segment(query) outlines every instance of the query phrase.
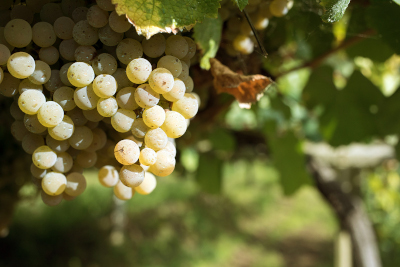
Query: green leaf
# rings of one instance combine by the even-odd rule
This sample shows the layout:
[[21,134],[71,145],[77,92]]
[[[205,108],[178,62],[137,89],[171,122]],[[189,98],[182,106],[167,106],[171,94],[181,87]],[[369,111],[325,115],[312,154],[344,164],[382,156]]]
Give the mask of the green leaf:
[[207,153],[204,153],[200,155],[198,168],[196,176],[196,180],[200,187],[205,191],[209,193],[216,194],[221,193],[222,185],[222,175],[223,175],[222,171],[223,161],[217,157],[211,152]]
[[268,145],[271,150],[271,155],[274,166],[279,173],[281,184],[285,195],[290,195],[296,192],[302,185],[311,184],[311,178],[306,169],[306,158],[301,148],[302,142],[290,131],[278,136],[275,131],[272,131],[273,127],[270,124],[264,129],[268,139]]
[[233,0],[234,4],[236,4],[240,10],[241,11],[243,10],[248,3],[248,0]]
[[151,0],[111,0],[116,6],[116,12],[120,15],[126,14],[127,16],[135,26],[138,33],[148,38],[160,32],[171,32],[175,33],[185,28],[189,30],[198,22],[202,22],[206,18],[216,18],[220,7],[219,0]]
[[341,19],[343,16],[350,2],[350,0],[321,0],[320,5],[324,7],[324,13],[322,16],[323,21],[331,23],[335,22]]
[[236,140],[232,133],[226,130],[219,128],[218,128],[209,135],[209,139],[213,146],[214,151],[215,150],[221,150],[231,152],[229,151],[234,151],[236,147]]
[[400,0],[392,0],[399,5],[400,5]]
[[394,94],[384,100],[379,108],[379,110],[377,122],[379,130],[380,135],[383,136],[391,134],[396,134],[400,133],[400,123],[393,123],[397,121],[399,117],[400,111],[400,88],[398,88]]
[[205,19],[202,23],[198,23],[194,28],[194,34],[193,36],[195,41],[199,46],[203,53],[200,63],[201,68],[206,69],[210,69],[210,64],[209,59],[214,58],[219,48],[220,42],[221,42],[222,28],[223,20],[219,17],[217,18],[209,18]]
[[374,0],[368,9],[367,14],[368,21],[371,27],[373,27],[379,34],[384,42],[388,44],[397,54],[400,54],[400,27],[396,27],[398,24],[400,16],[400,6],[392,1],[386,0]]

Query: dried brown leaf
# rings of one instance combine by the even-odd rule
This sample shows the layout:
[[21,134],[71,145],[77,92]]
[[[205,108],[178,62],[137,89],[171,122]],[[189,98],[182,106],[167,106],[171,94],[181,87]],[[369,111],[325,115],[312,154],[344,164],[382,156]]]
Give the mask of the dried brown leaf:
[[233,95],[239,103],[239,107],[249,109],[253,103],[255,103],[262,97],[265,90],[273,81],[269,78],[265,76],[256,74],[257,75],[245,75],[239,74],[234,72],[226,66],[217,60],[218,59],[210,59],[211,67],[211,72],[214,78],[214,86],[218,94],[219,93],[227,93]]

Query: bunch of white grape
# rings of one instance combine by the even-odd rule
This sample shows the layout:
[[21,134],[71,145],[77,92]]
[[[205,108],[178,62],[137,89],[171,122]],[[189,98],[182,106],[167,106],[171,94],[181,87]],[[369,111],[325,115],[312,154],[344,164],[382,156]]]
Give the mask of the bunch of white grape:
[[63,199],[72,200],[86,190],[86,180],[82,173],[84,169],[94,167],[99,169],[98,180],[104,187],[113,187],[115,196],[122,200],[129,200],[136,193],[149,195],[156,187],[156,176],[164,177],[172,173],[175,167],[176,148],[174,140],[184,134],[191,119],[197,114],[200,98],[193,92],[193,81],[189,74],[190,61],[196,51],[196,43],[190,38],[177,35],[158,34],[147,40],[137,34],[134,28],[124,16],[118,16],[110,0],[97,0],[95,5],[85,6],[85,0],[63,0],[58,4],[45,0],[27,0],[25,5],[14,5],[9,10],[10,18],[0,30],[0,94],[14,99],[9,112],[15,120],[11,127],[11,132],[15,139],[21,142],[23,150],[32,156],[31,172],[35,183],[40,187],[43,202],[52,206],[59,204]]
[[[248,22],[242,13],[238,13],[238,8],[229,1],[223,2],[220,12],[220,15],[223,20],[227,22],[227,30],[224,34],[224,39],[228,41],[228,45],[226,49],[228,54],[235,57],[238,53],[245,55],[249,55],[254,51],[254,47],[257,46],[257,42],[254,36],[254,34]],[[245,9],[249,15],[254,27],[258,31],[262,31],[266,29],[269,24],[269,20],[273,17],[281,17],[287,14],[293,5],[293,0],[270,0],[266,1],[258,0],[249,0]]]

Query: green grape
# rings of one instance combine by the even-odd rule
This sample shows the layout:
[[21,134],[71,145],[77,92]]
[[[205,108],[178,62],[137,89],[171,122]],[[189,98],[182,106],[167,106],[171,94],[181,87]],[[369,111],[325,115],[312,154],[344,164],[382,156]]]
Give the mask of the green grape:
[[90,46],[96,44],[99,38],[98,33],[98,29],[93,27],[89,24],[87,20],[83,20],[76,23],[73,29],[73,38],[79,45],[86,46]]
[[98,102],[100,98],[94,92],[92,84],[89,84],[88,86],[77,88],[74,93],[74,100],[76,104],[80,109],[85,110],[89,110],[93,109],[97,107],[97,102]]
[[194,84],[193,79],[189,76],[188,75],[187,79],[183,80],[184,83],[186,88],[185,92],[187,93],[191,93],[192,92],[194,88]]
[[119,107],[123,109],[134,110],[138,108],[139,108],[139,106],[136,102],[134,96],[135,91],[136,89],[132,87],[126,87],[117,92],[116,99]]
[[59,17],[54,23],[54,31],[57,37],[64,40],[71,39],[73,38],[73,29],[75,25],[75,23],[71,18],[67,17]]
[[[185,57],[180,60],[189,60],[194,57],[197,48],[196,44],[193,39],[192,39],[188,37],[184,37],[184,38],[188,44],[188,52]],[[189,67],[189,64],[188,65]]]
[[116,72],[112,74],[115,79],[116,79],[118,86],[117,90],[128,87],[132,87],[133,85],[133,84],[128,78],[125,69],[119,68],[115,71]]
[[135,192],[135,191],[133,188],[125,186],[121,181],[118,181],[113,190],[114,194],[118,199],[123,200],[128,200],[132,198]]
[[54,127],[58,125],[58,124],[62,122],[64,116],[64,112],[62,108],[57,102],[52,101],[48,101],[42,105],[39,110],[37,115],[40,123],[46,127]]
[[96,75],[105,74],[107,74],[112,75],[117,69],[117,62],[115,58],[111,55],[107,53],[103,53],[99,55],[92,61],[92,67]]
[[177,77],[181,74],[182,70],[182,65],[180,60],[176,57],[169,55],[163,56],[165,57],[160,58],[157,64],[157,68],[164,68],[169,70],[174,77]]
[[39,59],[48,64],[48,65],[52,65],[56,63],[59,59],[59,51],[53,46],[48,46],[50,47],[41,48],[39,51]]
[[18,93],[19,83],[20,85],[20,80],[14,77],[10,74],[8,73],[4,73],[3,76],[3,80],[0,84],[0,94],[1,94],[6,97],[11,97]]
[[140,138],[144,138],[146,134],[150,128],[145,124],[143,119],[142,118],[138,118],[133,122],[132,127],[132,133],[135,137]]
[[118,85],[114,77],[110,75],[102,74],[101,74],[94,79],[93,84],[93,89],[97,96],[101,98],[107,98],[112,96],[116,93],[118,86]]
[[154,129],[149,129],[145,136],[145,142],[146,146],[154,150],[154,151],[158,151],[162,149],[167,145],[168,139],[167,135],[166,134],[162,129],[158,128]]
[[147,60],[143,58],[138,58],[133,60],[128,64],[128,65],[126,69],[126,73],[130,81],[137,84],[141,84],[145,83],[148,79],[152,71],[152,67],[150,62]]
[[[85,151],[91,152],[95,152],[103,148],[106,144],[107,140],[107,136],[105,132],[101,129],[99,128],[95,128],[93,129],[92,130],[93,136],[93,140],[91,144]],[[86,126],[88,126],[87,124]]]
[[138,146],[134,141],[126,139],[119,141],[115,146],[114,151],[114,155],[116,159],[120,164],[125,165],[131,165],[137,162],[140,154],[140,151]]
[[131,164],[133,165],[126,165],[122,167],[119,173],[119,176],[120,180],[125,186],[133,188],[140,185],[143,181],[144,179],[145,173],[142,167],[136,164]]
[[71,156],[71,155],[66,152],[60,152],[58,153],[57,154],[57,158],[55,164],[51,167],[52,171],[58,172],[61,173],[65,173],[69,172],[73,165],[73,160]]
[[179,79],[184,80],[188,78],[189,76],[189,67],[185,62],[181,60],[182,67],[182,71],[180,75],[178,77]]
[[71,17],[74,10],[77,8],[85,5],[85,0],[62,0],[61,3],[62,10],[64,14],[65,14],[69,17]]
[[116,53],[119,61],[123,63],[124,64],[128,64],[134,59],[141,58],[143,55],[143,49],[141,44],[137,41],[133,39],[128,38],[119,42],[116,49]]
[[84,62],[90,64],[95,57],[96,53],[96,49],[92,46],[80,46],[78,47],[77,47],[74,53],[74,57],[77,62]]
[[116,113],[118,109],[118,105],[116,100],[114,97],[111,97],[107,98],[100,98],[97,104],[97,110],[101,116],[106,117],[111,117]]
[[174,79],[174,84],[172,88],[168,93],[164,93],[163,96],[165,99],[171,102],[175,102],[182,98],[184,96],[186,89],[185,83],[181,80],[177,78]]
[[43,86],[39,84],[35,84],[33,83],[28,79],[23,79],[19,84],[18,88],[18,92],[21,94],[26,91],[29,90],[39,90],[37,91],[43,92]]
[[42,105],[46,102],[46,99],[43,93],[37,90],[27,90],[20,95],[18,99],[18,104],[20,109],[25,113],[31,115],[36,114],[39,110]]
[[245,35],[238,35],[233,41],[233,46],[235,50],[245,55],[251,54],[254,50],[254,44],[250,37]]
[[78,150],[84,150],[88,148],[91,144],[93,140],[93,135],[92,130],[85,126],[77,126],[74,131],[70,138],[68,140],[72,148],[74,148]]
[[113,30],[118,33],[123,33],[129,30],[132,26],[132,25],[128,20],[126,16],[127,15],[123,15],[119,16],[116,11],[112,11],[109,17],[109,24],[112,30]]
[[69,67],[68,72],[68,79],[70,83],[76,87],[84,87],[90,85],[93,81],[95,77],[95,74],[93,69],[89,64],[82,62],[75,62]]
[[165,51],[166,55],[171,55],[180,59],[185,57],[187,54],[189,50],[189,46],[187,41],[186,41],[184,37],[177,35],[172,35],[166,39],[166,49]]
[[58,70],[51,70],[51,75],[49,81],[45,84],[44,85],[46,89],[50,92],[55,92],[57,89],[62,87],[65,86],[61,80],[60,73],[60,71]]
[[35,69],[33,73],[28,77],[29,81],[30,81],[34,84],[42,85],[43,84],[47,83],[50,78],[51,74],[51,70],[49,65],[43,61],[37,60],[35,62]]
[[14,120],[23,120],[25,113],[22,112],[18,105],[18,103],[19,102],[15,101],[11,104],[10,109],[10,113]]
[[107,187],[111,187],[115,186],[118,182],[119,180],[119,176],[118,172],[115,168],[114,166],[106,165],[101,168],[98,173],[98,177],[99,181],[103,186]]
[[60,141],[69,139],[72,135],[75,129],[75,126],[73,120],[68,115],[64,115],[62,122],[57,125],[58,126],[48,128],[48,132],[52,138],[53,138]]
[[36,167],[40,168],[41,169],[48,169],[52,167],[55,163],[57,158],[57,155],[50,147],[46,146],[41,146],[36,149],[32,155],[32,160]]
[[149,77],[149,84],[152,89],[156,92],[160,94],[164,94],[167,93],[173,88],[174,84],[174,78],[170,71],[164,68],[155,68],[151,73]]
[[105,118],[101,115],[99,113],[96,107],[95,109],[89,110],[84,110],[82,111],[83,115],[88,121],[93,122],[100,122],[100,121]]
[[136,115],[134,111],[126,109],[118,109],[116,113],[111,117],[111,124],[116,131],[123,133],[128,132],[131,130],[132,126],[133,123],[136,118]]
[[32,29],[30,25],[27,21],[20,19],[14,19],[10,21],[9,21],[4,28],[4,37],[7,42],[12,46],[14,47],[21,48],[28,46],[29,44],[32,40]]
[[66,176],[66,184],[65,193],[68,195],[75,197],[81,195],[85,190],[87,186],[87,183],[85,177],[81,174],[76,172],[72,172]]
[[40,17],[41,21],[46,22],[52,25],[53,25],[57,18],[63,16],[63,12],[60,5],[59,5],[55,3],[47,3],[41,8],[40,13]]
[[289,9],[288,8],[288,1],[286,0],[273,0],[269,6],[271,14],[276,17],[281,17],[287,14]]
[[144,165],[149,166],[155,164],[157,158],[157,154],[156,153],[153,149],[149,148],[143,148],[145,149],[141,150],[139,157],[139,162]]
[[143,195],[147,195],[151,193],[156,187],[157,183],[155,176],[151,173],[147,172],[145,172],[145,177],[143,181],[139,186],[135,187],[135,191],[140,194]]
[[158,176],[163,177],[170,175],[174,170],[176,162],[174,157],[171,154],[164,150],[161,150],[157,152],[157,158],[156,163],[150,166],[149,171]]
[[24,123],[21,121],[14,121],[11,125],[11,133],[16,140],[18,141],[22,141],[24,137],[25,137],[27,133],[28,135],[28,131],[25,127]]
[[77,156],[75,161],[76,163],[84,168],[89,168],[93,167],[96,163],[97,159],[97,155],[96,152],[81,151]]
[[113,30],[112,29],[109,25],[108,23],[107,25],[100,29],[99,30],[99,38],[102,43],[107,46],[116,46],[123,38],[124,34],[122,33],[118,33]]
[[43,179],[43,177],[47,174],[48,170],[44,169],[39,169],[41,168],[36,167],[34,163],[32,163],[30,167],[30,171],[32,175],[32,176],[38,179]]
[[189,119],[193,117],[197,114],[198,108],[199,106],[198,101],[194,95],[190,93],[185,93],[184,97],[177,101],[173,103],[172,108],[172,110],[178,112],[182,115],[187,119]]
[[150,128],[154,129],[160,127],[164,122],[166,118],[166,114],[163,108],[157,105],[156,105],[152,107],[144,110],[142,116],[144,123]]
[[79,45],[80,44],[76,43],[74,39],[70,39],[61,41],[59,47],[59,52],[62,58],[68,61],[74,61],[75,59],[75,52]]
[[68,140],[57,140],[50,136],[52,135],[48,134],[46,137],[46,145],[50,147],[51,149],[57,153],[64,152],[68,150],[70,146]]
[[81,7],[77,7],[72,13],[72,18],[75,23],[86,20],[88,11],[88,8],[83,6]]
[[35,61],[32,56],[27,53],[23,52],[19,52],[12,54],[9,58],[7,64],[7,68],[11,75],[19,79],[23,79],[27,78],[31,75],[32,75],[35,69]]
[[143,84],[139,86],[138,86],[134,93],[134,97],[136,102],[140,107],[145,108],[149,108],[154,106],[158,104],[160,97],[160,95],[153,90],[150,86],[149,84]]
[[182,136],[186,131],[187,127],[186,119],[179,113],[174,111],[167,111],[165,115],[165,120],[163,124],[160,127],[166,134],[169,138],[178,138]]
[[42,21],[35,24],[32,28],[32,39],[34,43],[40,47],[47,47],[51,46],[56,42],[57,38],[57,37],[54,31],[52,24],[45,22]]
[[53,100],[59,104],[63,109],[65,111],[69,111],[75,108],[76,106],[75,102],[74,101],[74,89],[71,88],[66,86],[62,86],[64,87],[59,88],[54,92],[53,96]]
[[163,55],[165,51],[166,47],[166,42],[165,37],[161,34],[157,34],[153,36],[152,36],[149,40],[143,39],[142,44],[144,54],[149,57],[152,58],[157,58]]
[[59,76],[60,76],[61,83],[62,81],[62,86],[67,86],[71,87],[73,86],[69,80],[68,77],[68,71],[70,67],[73,63],[74,62],[70,62],[65,64],[60,68]]
[[40,123],[38,119],[37,115],[31,115],[25,114],[24,119],[24,124],[27,130],[32,133],[37,134],[41,134],[45,132],[47,128]]
[[101,28],[107,25],[109,16],[108,12],[102,9],[97,5],[94,5],[90,7],[87,13],[87,20],[89,24],[93,27],[97,28]]
[[64,191],[66,187],[67,181],[67,180],[64,174],[55,172],[48,172],[44,177],[42,180],[42,188],[47,195],[54,196],[61,195]]
[[[176,148],[174,144],[174,143],[171,142],[171,138],[167,143],[166,147],[161,150],[163,150],[167,151],[169,153],[174,157],[176,156]],[[172,140],[174,140],[173,138]]]
[[84,115],[82,110],[79,108],[77,107],[72,110],[67,112],[66,114],[70,117],[73,122],[75,126],[81,126],[85,125],[88,121]]
[[115,8],[114,4],[110,1],[112,0],[96,0],[97,5],[101,8],[106,11],[113,11]]
[[7,62],[8,60],[11,55],[11,53],[8,47],[3,44],[0,44],[0,65],[4,65],[8,63]]
[[41,190],[41,198],[44,204],[45,204],[49,206],[56,206],[60,204],[62,202],[63,198],[63,194],[61,194],[53,196],[48,194],[43,190]]

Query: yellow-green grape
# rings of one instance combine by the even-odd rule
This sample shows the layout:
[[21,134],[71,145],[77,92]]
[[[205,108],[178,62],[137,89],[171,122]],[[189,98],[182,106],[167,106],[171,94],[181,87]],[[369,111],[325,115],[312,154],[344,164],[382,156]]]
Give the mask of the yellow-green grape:
[[25,127],[23,122],[19,121],[14,121],[11,126],[11,133],[16,140],[18,141],[22,141],[26,134],[28,134],[28,131]]
[[120,181],[118,181],[113,190],[114,193],[117,198],[121,200],[128,200],[132,198],[135,192],[135,191],[133,188],[126,186]]
[[79,165],[84,168],[89,168],[93,167],[96,163],[97,159],[97,155],[96,152],[81,151],[77,156],[75,162]]
[[77,88],[74,93],[74,100],[76,104],[80,109],[85,110],[89,110],[93,109],[97,107],[97,102],[98,102],[100,98],[94,92],[92,84],[89,84],[88,86]]
[[43,86],[39,84],[35,84],[33,83],[28,79],[24,79],[19,83],[18,90],[20,94],[28,90],[37,90],[41,92],[43,92]]
[[108,23],[107,25],[100,29],[99,30],[99,38],[100,40],[104,45],[112,47],[118,45],[118,44],[123,38],[124,34],[115,32],[110,26]]
[[33,177],[37,178],[38,179],[43,179],[43,178],[47,173],[48,171],[45,169],[41,169],[37,167],[36,167],[34,163],[32,163],[30,167],[30,171]]
[[74,10],[79,7],[84,6],[85,6],[86,2],[85,0],[63,0],[61,3],[61,5],[63,13],[70,17],[71,17]]
[[182,115],[187,119],[189,119],[193,117],[197,114],[198,108],[199,107],[198,102],[196,98],[193,94],[189,93],[185,93],[184,97],[177,101],[172,104],[172,110],[178,112]]
[[53,100],[59,104],[63,109],[65,111],[69,111],[75,108],[76,106],[75,102],[74,101],[74,89],[71,88],[66,86],[62,86],[64,87],[59,88],[54,92],[53,96]]
[[111,0],[96,0],[97,5],[104,10],[109,11],[113,11],[115,9],[115,5],[113,4]]
[[68,150],[70,146],[68,140],[57,140],[53,138],[52,138],[50,134],[49,133],[46,137],[46,145],[50,147],[51,149],[57,153],[64,152]]
[[242,20],[241,24],[240,25],[240,32],[242,35],[249,36],[253,35],[253,31],[252,31],[251,27],[247,21],[248,20]]
[[87,13],[87,20],[89,24],[93,27],[97,28],[101,28],[107,25],[109,16],[108,12],[102,9],[97,5],[94,5],[90,7]]
[[74,39],[70,39],[61,41],[59,47],[59,52],[62,58],[68,61],[74,61],[75,59],[75,52],[79,45],[80,44],[76,43]]
[[72,172],[66,176],[66,184],[65,193],[71,196],[75,197],[81,195],[85,190],[87,186],[86,180],[84,176],[81,174],[77,172]]
[[101,184],[106,187],[111,187],[115,186],[118,182],[119,180],[119,176],[118,172],[115,168],[114,166],[106,165],[101,168],[98,173],[98,179]]
[[10,107],[10,113],[12,117],[16,120],[23,120],[25,113],[22,112],[19,107],[17,101],[13,101]]
[[155,151],[153,149],[149,148],[145,148],[141,150],[139,157],[139,162],[144,165],[149,166],[154,165],[157,159],[157,155]]
[[20,95],[18,99],[18,105],[21,110],[25,113],[31,115],[33,115],[37,113],[42,105],[46,102],[46,99],[43,93],[37,90],[27,90]]
[[165,57],[160,58],[157,64],[157,68],[164,68],[169,70],[174,77],[177,77],[181,74],[182,70],[182,65],[180,60],[176,57],[169,55],[163,56]]
[[159,127],[164,123],[166,116],[165,112],[163,108],[157,105],[156,105],[152,107],[144,110],[142,116],[144,122],[149,128],[153,128],[154,129]]
[[22,140],[22,147],[25,152],[29,154],[33,154],[34,151],[39,147],[44,145],[44,140],[42,136],[40,135],[29,132],[30,133],[25,134],[25,135]]
[[119,68],[118,68],[114,74],[113,72],[113,77],[116,79],[118,86],[117,90],[128,87],[132,87],[133,85],[133,84],[128,78],[125,69]]
[[180,75],[178,77],[179,79],[184,80],[188,78],[189,76],[189,67],[185,62],[181,60],[182,67],[182,71]]
[[141,58],[143,55],[143,49],[141,44],[137,41],[133,39],[129,38],[122,40],[118,45],[116,49],[116,53],[119,61],[123,63],[124,64],[128,64],[134,59]]
[[114,77],[110,75],[105,74],[101,74],[94,79],[93,84],[93,89],[97,96],[101,97],[102,98],[107,98],[112,96],[116,93],[118,85]]
[[120,180],[124,185],[132,188],[138,186],[143,182],[145,174],[143,169],[140,165],[134,164],[130,165],[126,165],[122,167],[119,173],[119,176]]
[[175,78],[173,87],[168,93],[164,93],[163,96],[165,99],[171,102],[175,102],[182,98],[183,98],[184,95],[186,91],[186,87],[184,82],[181,80],[177,78]]
[[150,128],[145,124],[142,118],[139,118],[135,120],[132,125],[132,133],[135,137],[140,138],[144,138],[146,134]]
[[152,69],[151,63],[147,60],[143,58],[138,58],[133,60],[127,65],[126,72],[128,77],[130,81],[136,84],[141,84],[145,83],[148,79],[151,73]]
[[41,21],[43,21],[47,22],[51,24],[54,24],[55,20],[60,17],[63,16],[63,12],[60,5],[56,3],[46,3],[42,8],[40,12],[40,17]]
[[71,196],[67,194],[66,194],[65,190],[60,196],[62,196],[63,199],[67,201],[70,201],[75,199],[76,198],[75,196]]
[[75,62],[69,67],[68,72],[68,79],[70,83],[76,87],[83,87],[87,86],[92,83],[95,77],[95,74],[92,67],[88,64],[83,62]]
[[51,75],[51,71],[50,66],[46,63],[42,61],[38,60],[36,60],[35,63],[35,69],[34,71],[28,78],[32,83],[40,85],[45,84],[49,80]]
[[69,139],[68,139],[70,144],[72,148],[74,148],[78,150],[84,150],[88,148],[91,144],[93,140],[93,135],[92,130],[85,126],[77,126],[79,127],[75,127],[75,129],[73,133]]
[[64,115],[62,122],[57,125],[58,126],[48,128],[48,132],[53,139],[60,141],[69,139],[72,135],[75,129],[75,128],[74,124],[72,120],[68,115]]
[[195,97],[198,103],[199,108],[201,105],[201,101],[200,96],[196,93],[192,92],[191,94]]
[[[86,126],[92,130],[98,127],[99,123],[100,122],[95,122],[88,120],[88,123],[87,121]],[[90,111],[92,111],[91,109]]]
[[81,126],[85,125],[88,121],[84,115],[82,110],[78,107],[77,107],[72,110],[67,112],[66,115],[68,115],[70,117],[73,122],[75,126]]
[[44,83],[45,88],[50,92],[53,92],[59,88],[65,86],[61,80],[60,74],[60,70],[51,70],[51,76],[49,80],[45,85]]
[[77,62],[84,62],[90,64],[95,57],[96,53],[96,49],[92,46],[80,46],[78,47],[77,47],[74,53],[74,57]]
[[134,97],[136,102],[140,107],[145,108],[149,108],[154,106],[158,104],[160,97],[160,95],[153,90],[150,86],[149,84],[143,84],[139,86],[138,86],[136,90],[135,89]]
[[33,22],[33,18],[34,16],[33,12],[26,6],[24,5],[14,5],[11,11],[10,15],[11,19],[22,19],[26,21],[30,24]]
[[25,114],[24,119],[24,124],[27,130],[32,133],[37,134],[41,134],[46,131],[47,128],[40,123],[38,119],[37,115],[31,115]]
[[75,23],[71,18],[63,16],[63,17],[58,18],[54,23],[54,30],[57,37],[64,40],[71,39],[73,38],[73,34],[72,34]]
[[58,153],[57,154],[57,158],[55,164],[51,167],[52,171],[58,172],[61,173],[66,173],[70,171],[73,165],[73,160],[71,156],[71,155],[66,152],[60,152]]
[[257,14],[254,20],[253,21],[254,26],[256,30],[262,30],[266,29],[269,24],[269,18],[267,17],[262,16],[258,14]]
[[27,47],[32,40],[32,29],[29,23],[22,19],[13,19],[7,23],[4,29],[4,37],[7,42],[12,46],[19,48]]
[[174,157],[168,152],[164,150],[161,150],[157,152],[157,158],[156,163],[150,166],[149,171],[158,176],[163,177],[170,175],[174,170],[176,162]]
[[0,44],[0,65],[2,65],[6,64],[8,60],[11,55],[11,53],[8,47],[3,44]]
[[47,47],[51,46],[56,42],[57,38],[56,34],[55,34],[53,26],[50,23],[41,21],[35,24],[32,28],[32,39],[34,43],[40,47]]
[[288,6],[288,1],[286,0],[273,0],[270,5],[270,11],[273,16],[277,17],[281,17],[287,14],[289,10],[287,4]]
[[71,87],[73,86],[70,82],[68,78],[68,71],[70,67],[73,63],[74,62],[70,62],[65,64],[60,68],[60,74],[59,72],[60,79],[63,85],[61,86],[67,86]]
[[131,140],[135,142],[138,146],[140,149],[143,145],[143,139],[135,138],[134,136],[129,134],[130,133],[125,133],[123,134],[121,133],[119,134],[121,138],[123,138]]
[[123,109],[134,110],[138,108],[139,108],[139,106],[136,102],[134,97],[134,93],[136,89],[132,87],[126,87],[120,90],[119,90],[116,96],[116,99],[119,107]]
[[135,27],[132,27],[124,34],[126,38],[129,38],[134,39],[140,42],[141,42],[146,38],[142,35],[138,35],[138,34]]
[[54,196],[62,194],[66,188],[67,180],[64,174],[55,172],[48,172],[44,177],[42,180],[42,189],[49,195]]
[[3,44],[9,48],[10,52],[12,52],[15,47],[9,44],[5,38],[4,35],[5,27],[0,27],[0,43]]
[[146,133],[145,138],[145,142],[146,146],[154,150],[154,151],[158,151],[162,149],[167,145],[168,139],[167,135],[166,134],[162,129],[158,128],[156,129],[151,129]]
[[187,79],[183,80],[184,84],[185,84],[186,90],[185,92],[187,93],[191,93],[192,92],[194,88],[194,84],[193,79],[189,76],[188,75]]
[[97,109],[100,115],[104,117],[111,117],[116,113],[118,109],[118,105],[116,100],[114,97],[111,97],[107,98],[100,98],[97,104]]
[[174,144],[169,140],[167,143],[166,147],[161,150],[163,150],[167,151],[169,153],[174,157],[176,156],[176,148]]
[[162,124],[160,128],[164,131],[169,138],[178,138],[182,136],[186,131],[187,127],[186,119],[179,113],[174,111],[168,111],[165,116],[165,120],[163,124]]
[[58,124],[62,122],[64,116],[64,112],[62,108],[57,102],[51,101],[47,101],[47,102],[43,104],[39,110],[37,115],[40,123],[46,127],[54,127],[58,125]]
[[45,204],[49,206],[56,206],[60,204],[62,202],[63,198],[63,194],[61,194],[54,196],[48,194],[43,190],[41,190],[41,198],[44,204]]
[[115,58],[111,55],[107,53],[103,53],[99,55],[93,60],[92,61],[92,67],[96,75],[105,74],[107,74],[112,75],[117,69],[117,62]]
[[23,52],[19,52],[12,54],[9,58],[7,64],[7,68],[11,75],[19,79],[23,79],[27,78],[31,75],[32,75],[35,69],[35,61],[32,56],[27,53]]
[[140,151],[138,146],[134,141],[126,139],[119,141],[115,146],[114,151],[114,155],[116,159],[120,164],[125,165],[131,165],[137,162],[139,157]]
[[250,37],[245,35],[238,35],[233,41],[233,46],[236,51],[238,51],[243,54],[247,55],[252,53],[254,49],[254,44]]
[[156,92],[160,94],[168,93],[173,87],[174,83],[174,78],[170,71],[164,68],[155,68],[151,73],[149,77],[149,84],[152,89]]
[[87,20],[83,20],[76,23],[73,29],[73,39],[80,45],[90,46],[96,44],[99,38],[98,35],[98,29],[93,27],[89,24]]
[[86,20],[88,9],[88,8],[83,6],[75,9],[72,14],[72,18],[75,23]]
[[36,149],[32,155],[32,160],[36,167],[40,168],[41,169],[48,169],[52,167],[55,163],[57,158],[57,155],[50,147],[46,146],[41,146]]
[[20,80],[12,76],[11,74],[7,73],[3,73],[4,77],[2,82],[0,84],[0,94],[4,95],[6,97],[11,97],[15,95],[18,91]]
[[96,107],[95,109],[89,110],[83,110],[82,112],[84,116],[88,121],[93,122],[99,122],[105,118],[101,115],[99,113]]
[[92,129],[93,136],[93,140],[91,145],[86,149],[84,150],[90,152],[94,152],[99,150],[103,148],[106,144],[107,140],[107,136],[105,132],[101,129],[99,128],[96,128]]
[[148,40],[144,38],[142,41],[142,45],[144,54],[149,57],[152,58],[157,58],[163,55],[165,51],[166,47],[166,42],[165,37],[161,34],[157,34],[148,39]]
[[111,117],[111,124],[116,131],[123,133],[128,132],[131,130],[132,126],[133,123],[136,118],[136,115],[134,111],[126,109],[118,109],[116,113]]
[[145,177],[143,181],[139,186],[135,187],[135,191],[140,194],[143,195],[147,195],[151,193],[156,187],[157,183],[155,176],[151,173],[147,172],[145,172]]
[[189,46],[187,41],[186,41],[184,37],[177,35],[172,35],[166,39],[166,49],[165,51],[166,55],[171,55],[176,57],[180,59],[185,57],[187,54],[189,50]]
[[188,52],[184,58],[181,59],[184,60],[190,60],[195,55],[197,47],[196,44],[193,39],[192,39],[188,37],[184,37],[184,38],[188,44]]
[[125,14],[119,16],[116,11],[112,11],[109,17],[109,24],[112,30],[113,30],[118,33],[123,33],[129,30],[132,26],[132,25],[128,20]]

